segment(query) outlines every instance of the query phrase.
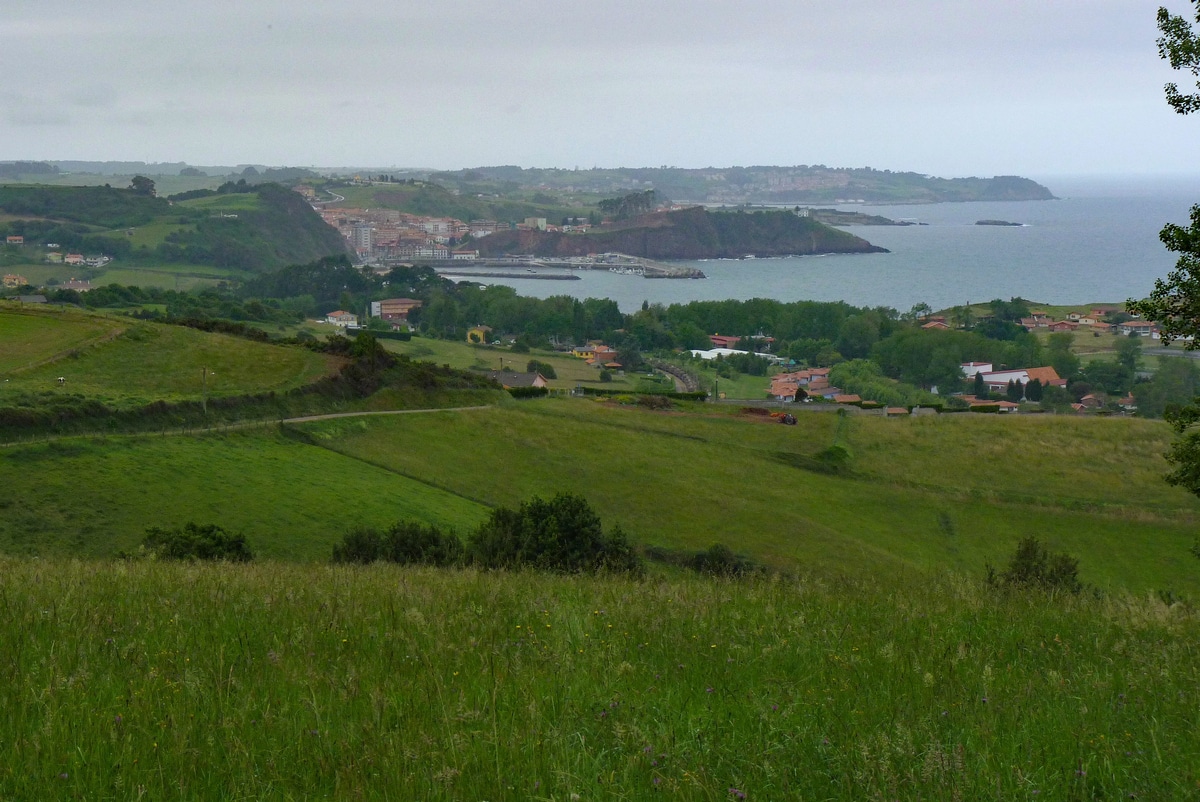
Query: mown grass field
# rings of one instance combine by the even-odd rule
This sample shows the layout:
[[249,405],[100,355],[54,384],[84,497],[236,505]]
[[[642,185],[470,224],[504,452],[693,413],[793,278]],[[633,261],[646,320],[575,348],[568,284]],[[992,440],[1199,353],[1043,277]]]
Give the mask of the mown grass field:
[[4,304],[0,309],[0,376],[11,381],[13,371],[32,367],[119,334],[129,323],[94,315],[81,314],[66,310],[13,304]]
[[503,363],[503,369],[524,372],[529,362],[534,359],[551,364],[555,370],[556,378],[549,380],[549,387],[557,389],[571,389],[578,385],[605,387],[612,389],[633,389],[638,381],[635,374],[621,375],[614,373],[612,382],[600,383],[598,370],[581,359],[553,351],[533,348],[530,353],[515,353],[507,348],[478,346],[463,342],[414,337],[409,341],[384,340],[384,345],[390,351],[407,354],[414,359],[425,360],[465,370],[500,370]]
[[462,530],[477,524],[488,512],[482,505],[377,467],[258,429],[192,436],[80,438],[0,449],[0,487],[6,488],[0,503],[0,552],[60,557],[102,557],[136,550],[148,527],[180,527],[190,521],[218,524],[245,534],[254,550],[268,559],[325,561],[347,529],[359,525],[383,526],[409,516]]
[[[158,400],[200,399],[206,392],[211,397],[284,390],[302,386],[335,371],[340,363],[336,359],[300,348],[283,347],[180,327],[50,309],[26,313],[2,309],[0,315],[0,374],[6,381],[0,384],[0,405],[29,392],[72,393],[122,406],[143,404]],[[57,377],[67,380],[60,386]]]
[[0,797],[15,799],[231,799],[576,800],[1191,799],[1200,787],[1198,622],[1195,612],[1148,597],[1061,598],[996,595],[968,579],[895,576],[873,581],[656,579],[646,580],[371,567],[353,570],[280,564],[207,566],[0,560],[0,707],[0,736],[8,758],[0,768]]
[[323,446],[492,505],[515,505],[528,496],[568,490],[585,494],[606,520],[619,523],[640,543],[692,551],[719,542],[776,565],[809,567],[855,575],[903,569],[982,571],[986,562],[1002,562],[1022,536],[1033,535],[1082,559],[1084,580],[1109,588],[1200,590],[1189,549],[1195,537],[1196,499],[1161,482],[1170,430],[1157,422],[1043,417],[1008,419],[968,416],[899,420],[850,418],[845,442],[853,455],[850,476],[831,476],[794,466],[833,443],[840,418],[830,413],[802,413],[795,428],[728,415],[653,413],[578,400],[551,399],[466,415],[420,419],[371,419],[355,430],[319,423],[304,425]]

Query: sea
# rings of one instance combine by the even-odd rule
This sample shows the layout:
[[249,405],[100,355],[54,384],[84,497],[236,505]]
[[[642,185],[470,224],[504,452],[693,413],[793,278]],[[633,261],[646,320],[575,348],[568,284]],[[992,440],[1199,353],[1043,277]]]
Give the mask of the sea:
[[[678,262],[704,271],[706,279],[651,279],[602,271],[569,271],[582,278],[570,281],[515,278],[478,278],[471,280],[512,286],[522,295],[543,298],[558,295],[614,299],[625,313],[637,310],[644,302],[668,304],[702,300],[768,298],[780,300],[844,301],[856,306],[890,307],[903,312],[922,302],[935,309],[1018,296],[1042,305],[1113,303],[1143,297],[1173,268],[1177,257],[1162,245],[1158,234],[1165,223],[1188,224],[1191,206],[1200,202],[1200,176],[1060,176],[1035,179],[1050,188],[1058,200],[897,205],[842,204],[837,207],[925,225],[901,226],[853,226],[845,229],[889,251],[885,253]],[[979,226],[978,220],[1004,220],[1021,226]]]

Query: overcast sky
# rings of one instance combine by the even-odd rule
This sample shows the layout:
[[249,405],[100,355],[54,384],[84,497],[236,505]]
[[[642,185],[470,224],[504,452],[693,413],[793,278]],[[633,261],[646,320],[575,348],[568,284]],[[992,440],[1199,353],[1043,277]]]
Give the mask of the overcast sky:
[[[412,0],[103,0],[5,0],[0,26],[0,159],[176,160],[190,163],[454,168],[498,164],[551,167],[818,164],[911,170],[945,176],[1200,172],[1200,116],[1179,117],[1163,101],[1163,83],[1172,80],[1191,88],[1190,75],[1175,73],[1156,56],[1155,2],[1135,0],[634,0],[447,0],[417,3]],[[1167,0],[1173,11],[1190,16],[1191,3]]]

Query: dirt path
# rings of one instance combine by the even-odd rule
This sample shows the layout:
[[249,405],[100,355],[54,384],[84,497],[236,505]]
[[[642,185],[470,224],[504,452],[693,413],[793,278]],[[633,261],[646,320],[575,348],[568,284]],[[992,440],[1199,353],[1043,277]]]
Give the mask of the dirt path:
[[88,432],[41,437],[27,441],[23,440],[0,443],[0,448],[34,444],[67,439],[97,437],[112,438],[121,437],[174,436],[224,432],[262,426],[303,423],[342,418],[369,416],[437,413],[442,412],[459,412],[492,409],[492,405],[478,405],[461,407],[345,412],[280,419],[263,419],[215,425],[211,427],[203,427],[167,430],[160,432],[149,431],[124,433]]

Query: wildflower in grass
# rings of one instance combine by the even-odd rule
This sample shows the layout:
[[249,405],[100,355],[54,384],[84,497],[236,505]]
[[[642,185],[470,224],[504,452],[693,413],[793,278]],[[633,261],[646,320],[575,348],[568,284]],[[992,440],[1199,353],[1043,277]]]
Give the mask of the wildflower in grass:
[[744,791],[734,787],[731,787],[727,790],[730,796],[736,799],[745,799],[747,795]]

